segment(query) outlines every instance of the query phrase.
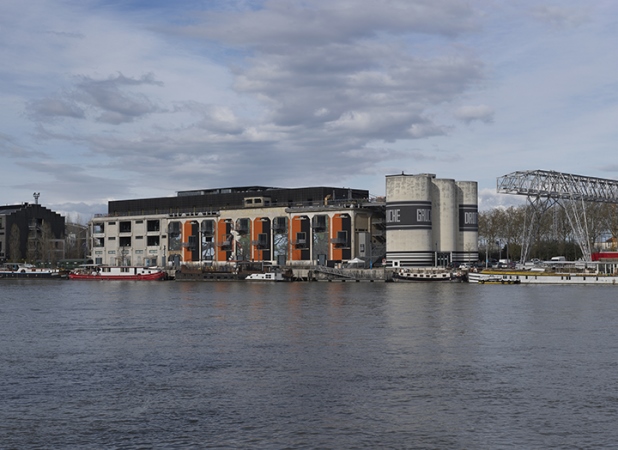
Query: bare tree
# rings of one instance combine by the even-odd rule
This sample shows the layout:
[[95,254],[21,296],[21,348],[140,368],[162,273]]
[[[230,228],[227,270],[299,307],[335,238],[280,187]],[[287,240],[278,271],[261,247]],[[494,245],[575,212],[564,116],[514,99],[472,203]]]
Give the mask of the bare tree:
[[610,249],[614,251],[618,250],[617,249],[618,233],[618,208],[616,204],[603,204],[600,213],[600,219],[603,223],[603,227],[612,240]]
[[42,224],[41,233],[39,237],[40,243],[39,247],[41,252],[40,257],[45,263],[51,264],[51,266],[54,266],[56,261],[56,255],[54,241],[54,237],[49,223],[46,222]]
[[10,258],[12,262],[17,262],[22,259],[21,251],[20,246],[21,248],[20,241],[20,231],[19,227],[14,223],[11,228],[9,239],[9,248]]

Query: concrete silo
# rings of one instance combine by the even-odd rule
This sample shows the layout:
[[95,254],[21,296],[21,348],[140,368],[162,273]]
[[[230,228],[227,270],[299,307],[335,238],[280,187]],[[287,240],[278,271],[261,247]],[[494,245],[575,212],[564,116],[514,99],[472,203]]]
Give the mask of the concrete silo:
[[407,174],[386,176],[386,249],[387,263],[393,267],[445,266],[478,260],[478,190],[476,182],[458,182],[452,179],[438,179],[432,174],[409,175]]
[[433,188],[433,193],[432,197],[433,205],[433,238],[435,245],[435,249],[440,253],[438,265],[448,265],[451,261],[452,252],[456,251],[457,247],[457,210],[458,192],[455,180],[449,179],[434,179],[432,180]]
[[469,181],[457,181],[458,199],[458,242],[457,251],[454,255],[454,262],[474,262],[478,260],[478,186],[477,182]]
[[394,267],[425,266],[431,266],[435,264],[435,258],[432,227],[432,181],[436,176],[431,174],[415,175],[401,175],[386,176],[386,226],[387,236],[386,253],[388,264]]

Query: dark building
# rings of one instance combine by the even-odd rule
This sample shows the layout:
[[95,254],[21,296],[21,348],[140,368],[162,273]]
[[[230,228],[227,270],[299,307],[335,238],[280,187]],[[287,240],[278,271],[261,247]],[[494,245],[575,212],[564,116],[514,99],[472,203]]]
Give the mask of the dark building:
[[216,211],[241,208],[245,206],[253,207],[258,206],[279,206],[283,207],[306,206],[341,203],[353,200],[367,200],[370,193],[366,190],[326,187],[288,188],[279,188],[259,186],[224,188],[204,190],[179,191],[175,197],[165,197],[129,200],[112,201],[108,202],[108,214],[113,215],[158,214],[189,213],[212,210]]
[[48,262],[56,261],[63,257],[64,245],[64,233],[65,221],[64,217],[57,213],[36,203],[34,204],[25,203],[17,205],[0,206],[0,261],[27,261],[33,263],[41,261]]

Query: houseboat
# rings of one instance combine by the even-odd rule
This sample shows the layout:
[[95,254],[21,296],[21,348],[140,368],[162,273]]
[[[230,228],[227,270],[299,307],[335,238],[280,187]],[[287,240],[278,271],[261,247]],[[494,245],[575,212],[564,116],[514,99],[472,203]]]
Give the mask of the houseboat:
[[407,282],[427,282],[450,281],[462,281],[464,276],[463,272],[460,272],[452,269],[440,267],[420,267],[418,268],[402,268],[393,273],[392,280],[398,282],[402,281]]
[[522,284],[587,285],[591,284],[600,285],[618,285],[618,262],[607,263],[603,262],[563,262],[549,261],[530,267],[524,267],[516,269],[488,269],[477,272],[470,272],[467,277],[469,282],[483,284],[487,283]]
[[152,267],[120,266],[110,266],[84,265],[74,270],[69,273],[69,279],[74,280],[131,280],[148,281],[163,280],[167,276],[166,272],[158,268]]
[[0,279],[66,279],[66,274],[64,274],[59,270],[47,268],[39,268],[29,264],[13,263],[7,263],[0,267]]

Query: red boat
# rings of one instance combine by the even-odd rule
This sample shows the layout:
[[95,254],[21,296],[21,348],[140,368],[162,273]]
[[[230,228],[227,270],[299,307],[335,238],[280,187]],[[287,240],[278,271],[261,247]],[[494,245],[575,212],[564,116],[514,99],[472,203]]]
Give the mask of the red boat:
[[166,272],[160,269],[155,268],[128,266],[108,266],[86,265],[80,267],[69,273],[69,279],[84,280],[136,280],[147,281],[162,280],[166,278]]

